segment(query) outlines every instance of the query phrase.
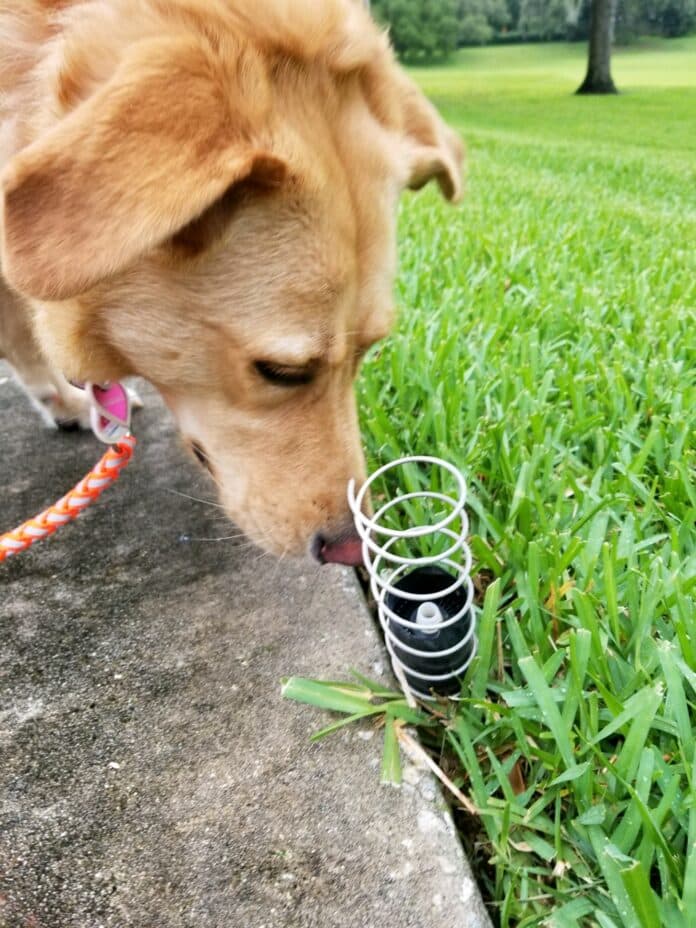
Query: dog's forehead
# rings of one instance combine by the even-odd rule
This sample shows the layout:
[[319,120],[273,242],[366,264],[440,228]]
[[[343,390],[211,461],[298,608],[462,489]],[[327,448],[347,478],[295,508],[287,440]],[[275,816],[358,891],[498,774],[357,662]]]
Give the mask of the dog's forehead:
[[[388,333],[393,318],[392,295],[395,261],[393,207],[386,210],[376,206],[377,215],[371,216],[369,204],[351,196],[353,215],[353,235],[339,234],[335,204],[327,204],[324,216],[306,227],[305,235],[295,239],[282,266],[282,281],[276,289],[278,304],[268,306],[266,326],[252,325],[253,341],[268,344],[270,357],[324,358],[337,364],[353,355],[355,348],[365,348]],[[372,192],[371,202],[373,206],[383,191],[377,189]],[[276,346],[284,351],[272,354]]]
[[235,291],[223,290],[234,297],[221,307],[239,343],[252,355],[300,362],[317,357],[338,362],[386,335],[392,322],[392,292],[395,264],[395,207],[398,191],[388,178],[373,170],[373,165],[364,170],[357,157],[337,174],[335,182],[319,192],[292,192],[284,202],[282,195],[275,207],[263,200],[238,216],[228,233],[228,248],[219,253],[220,271]]
[[332,106],[323,105],[321,95],[311,95],[306,105],[312,117],[308,119],[297,95],[283,96],[288,105],[279,109],[273,151],[288,164],[288,179],[277,189],[247,196],[235,211],[223,237],[206,258],[186,270],[185,279],[176,279],[193,297],[197,317],[251,356],[291,361],[322,357],[339,362],[386,335],[392,323],[392,291],[396,262],[396,209],[401,183],[393,139],[374,116],[361,93],[333,94]]

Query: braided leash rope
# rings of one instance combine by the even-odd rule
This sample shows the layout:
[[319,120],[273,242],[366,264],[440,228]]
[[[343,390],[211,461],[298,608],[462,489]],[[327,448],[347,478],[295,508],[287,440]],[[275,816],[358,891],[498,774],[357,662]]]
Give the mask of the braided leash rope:
[[56,503],[12,531],[0,535],[0,563],[10,556],[22,552],[38,541],[50,536],[60,528],[74,519],[116,481],[131,459],[137,441],[130,433],[131,402],[128,390],[118,382],[101,386],[88,382],[77,386],[86,391],[90,407],[90,419],[93,432],[102,441],[112,445],[95,467],[78,485]]
[[114,483],[131,460],[136,443],[134,436],[128,434],[115,443],[103,456],[94,469],[67,494],[36,517],[27,521],[12,531],[0,535],[0,563],[8,557],[25,550],[35,543],[51,535],[64,525],[76,518],[110,486]]

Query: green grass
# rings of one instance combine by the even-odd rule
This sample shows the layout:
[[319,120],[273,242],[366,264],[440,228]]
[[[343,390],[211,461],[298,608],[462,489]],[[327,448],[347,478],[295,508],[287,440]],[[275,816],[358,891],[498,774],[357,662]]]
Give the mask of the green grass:
[[[396,334],[366,361],[360,384],[360,403],[371,465],[405,453],[436,453],[458,464],[470,480],[474,552],[504,606],[487,610],[480,659],[469,675],[467,699],[443,729],[443,743],[460,761],[458,781],[482,811],[484,874],[500,925],[689,928],[696,912],[696,770],[694,714],[696,695],[696,452],[696,40],[645,45],[616,55],[614,73],[623,94],[615,98],[575,98],[571,93],[582,77],[585,51],[579,47],[544,46],[462,51],[454,66],[416,72],[416,78],[467,142],[470,162],[468,200],[454,213],[431,192],[408,199],[401,216],[400,322]],[[514,769],[524,791],[513,792],[509,775]]]
[[625,928],[690,928],[696,917],[696,608],[696,376],[696,40],[648,43],[616,55],[613,74],[623,94],[614,98],[576,98],[571,94],[583,76],[584,48],[541,46],[462,51],[452,66],[415,72],[416,78],[468,143],[470,167],[467,200],[454,211],[431,191],[408,198],[401,212],[400,322],[394,335],[367,358],[358,387],[363,428],[372,466],[406,453],[436,453],[460,465],[470,482],[473,547],[482,577],[493,581],[480,627],[481,654],[467,676],[464,702],[444,720],[431,720],[448,764],[456,757],[456,782],[479,807],[481,831],[472,843],[498,925]]

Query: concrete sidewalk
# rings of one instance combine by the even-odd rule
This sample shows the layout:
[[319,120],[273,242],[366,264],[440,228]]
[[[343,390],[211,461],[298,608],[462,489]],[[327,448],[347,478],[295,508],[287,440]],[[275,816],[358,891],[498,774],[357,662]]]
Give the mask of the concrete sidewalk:
[[[212,495],[209,487],[179,449],[169,419],[158,401],[148,392],[147,407],[137,418],[138,447],[133,465],[96,506],[58,536],[0,566],[0,927],[8,928],[366,928],[485,928],[489,923],[440,794],[427,774],[410,768],[402,789],[379,786],[380,739],[366,725],[313,745],[307,739],[329,717],[280,698],[280,678],[289,674],[342,678],[351,666],[371,675],[382,672],[385,656],[350,571],[274,561],[236,541],[202,541],[234,532],[218,510],[175,494]],[[46,432],[0,364],[0,528],[4,531],[54,501],[82,476],[102,451],[91,436]]]

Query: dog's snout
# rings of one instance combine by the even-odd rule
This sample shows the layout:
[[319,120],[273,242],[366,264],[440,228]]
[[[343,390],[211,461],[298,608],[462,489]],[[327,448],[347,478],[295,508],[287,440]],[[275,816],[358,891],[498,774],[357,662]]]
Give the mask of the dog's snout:
[[362,563],[362,542],[355,530],[351,529],[332,536],[321,533],[317,533],[313,538],[310,547],[312,557],[321,564],[333,563],[356,567]]
[[326,539],[324,535],[320,533],[316,533],[313,537],[310,544],[310,553],[313,558],[321,564],[325,563],[323,556],[323,551],[326,544]]

